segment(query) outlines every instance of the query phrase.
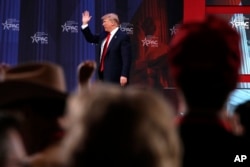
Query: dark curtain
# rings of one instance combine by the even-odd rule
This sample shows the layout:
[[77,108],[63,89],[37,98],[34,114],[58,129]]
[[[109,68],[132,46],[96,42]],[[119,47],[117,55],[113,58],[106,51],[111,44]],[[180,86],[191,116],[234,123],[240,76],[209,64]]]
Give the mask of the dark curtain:
[[18,62],[18,54],[19,36],[20,20],[19,22],[20,16],[20,0],[1,0],[0,3],[0,24],[1,22],[0,31],[0,62],[4,62],[8,64],[17,64]]

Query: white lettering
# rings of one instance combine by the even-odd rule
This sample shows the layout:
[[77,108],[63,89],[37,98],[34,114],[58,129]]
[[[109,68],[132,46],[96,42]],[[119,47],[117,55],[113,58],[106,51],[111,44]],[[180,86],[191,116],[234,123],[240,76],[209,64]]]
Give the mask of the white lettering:
[[247,159],[247,156],[245,155],[236,155],[234,161],[235,162],[242,162]]

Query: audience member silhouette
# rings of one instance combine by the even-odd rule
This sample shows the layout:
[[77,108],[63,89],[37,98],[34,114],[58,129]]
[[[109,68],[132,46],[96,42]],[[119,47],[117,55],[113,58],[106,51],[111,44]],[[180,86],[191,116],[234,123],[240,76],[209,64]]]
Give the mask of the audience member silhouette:
[[86,61],[85,61],[79,64],[77,69],[78,85],[79,89],[85,88],[86,87],[90,88],[92,83],[91,84],[91,80],[95,72],[96,68],[96,66],[97,66],[95,61],[88,60]]
[[5,71],[4,79],[0,82],[0,108],[12,114],[22,117],[21,125],[24,144],[28,155],[31,155],[43,150],[49,145],[60,139],[61,130],[57,121],[59,117],[63,115],[67,95],[63,71],[61,67],[55,64],[47,62],[40,63],[30,62],[11,67],[11,68]]
[[127,87],[125,90],[120,87],[112,85],[96,83],[91,91],[87,90],[71,95],[68,101],[67,112],[68,122],[67,131],[62,142],[62,150],[56,155],[67,161],[67,157],[71,157],[71,166],[78,167],[82,166],[89,167],[105,166],[114,167],[163,167],[181,167],[181,161],[182,149],[174,120],[174,112],[172,106],[166,102],[166,99],[152,90]]
[[19,120],[15,117],[11,115],[4,113],[4,111],[1,111],[0,116],[0,166],[3,167],[21,167],[25,164],[24,160],[26,157],[26,153],[21,136],[21,131],[19,125]]
[[182,141],[184,145],[184,150],[183,167],[191,167],[231,166],[235,166],[237,162],[234,162],[236,155],[244,154],[239,143],[241,141],[228,130],[225,126],[224,116],[226,111],[225,106],[229,95],[236,87],[239,75],[239,69],[241,64],[240,37],[236,30],[231,27],[226,21],[213,15],[208,15],[204,20],[187,22],[181,25],[176,34],[171,41],[168,56],[170,71],[180,95],[183,96],[187,107],[187,112],[181,119],[179,123],[179,128]]
[[[58,154],[61,155],[60,148],[61,150],[61,143],[59,142],[49,146],[42,151],[32,155],[27,158],[26,159],[26,165],[32,167],[59,167],[63,166],[63,164],[67,162],[67,159],[62,158],[62,156],[57,156]],[[88,60],[83,62],[78,65],[77,72],[77,80],[78,80],[76,92],[80,92],[88,90],[88,91],[92,89],[92,85],[94,85],[94,84],[91,79],[92,79],[94,71],[96,70],[96,63],[93,61]],[[74,119],[73,121],[69,123],[68,118],[63,115],[63,116],[59,118],[59,121],[60,127],[66,130],[68,129],[69,124],[74,123]]]

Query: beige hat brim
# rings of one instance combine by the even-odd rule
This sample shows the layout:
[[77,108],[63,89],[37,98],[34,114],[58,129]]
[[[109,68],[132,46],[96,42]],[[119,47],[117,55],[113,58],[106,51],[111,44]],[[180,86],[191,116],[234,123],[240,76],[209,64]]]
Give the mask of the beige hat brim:
[[0,84],[0,108],[11,105],[15,103],[22,102],[27,102],[35,98],[43,99],[60,100],[65,101],[68,95],[68,94],[64,92],[60,92],[51,88],[32,83],[28,82],[18,81],[6,81],[1,83]]

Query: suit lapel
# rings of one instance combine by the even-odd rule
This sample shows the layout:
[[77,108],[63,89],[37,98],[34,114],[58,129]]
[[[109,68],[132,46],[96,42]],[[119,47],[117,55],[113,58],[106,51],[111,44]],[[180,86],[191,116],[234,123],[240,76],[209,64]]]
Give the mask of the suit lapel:
[[120,29],[118,29],[118,30],[114,35],[111,40],[108,46],[107,53],[108,56],[108,53],[110,49],[110,47],[111,49],[117,39],[120,32]]

